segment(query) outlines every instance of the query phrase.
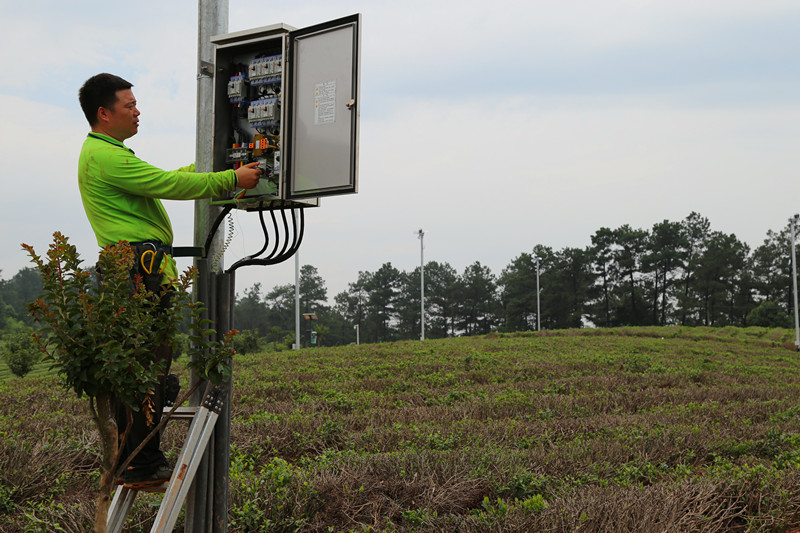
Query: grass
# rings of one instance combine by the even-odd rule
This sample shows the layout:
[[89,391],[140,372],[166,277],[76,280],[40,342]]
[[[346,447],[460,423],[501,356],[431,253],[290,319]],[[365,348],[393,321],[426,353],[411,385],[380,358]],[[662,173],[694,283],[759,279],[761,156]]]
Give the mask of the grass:
[[[788,531],[800,522],[800,361],[787,330],[759,328],[689,328],[670,327],[555,331],[316,349],[236,357],[233,402],[230,531]],[[83,404],[59,389],[54,377],[28,377],[0,382],[0,532],[88,531],[92,515],[91,488],[96,481],[98,445]],[[147,530],[155,514],[158,496],[137,501],[128,531]],[[164,440],[176,457],[186,425],[170,425]]]

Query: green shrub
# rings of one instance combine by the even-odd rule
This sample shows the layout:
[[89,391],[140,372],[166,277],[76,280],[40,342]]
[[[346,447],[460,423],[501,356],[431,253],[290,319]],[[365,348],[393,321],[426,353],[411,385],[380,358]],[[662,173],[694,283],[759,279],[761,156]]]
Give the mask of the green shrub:
[[278,457],[259,467],[253,458],[233,447],[230,473],[233,489],[230,508],[231,526],[237,531],[247,532],[274,531],[301,531],[309,521],[308,510],[303,507],[314,499],[305,476],[299,468]]
[[788,328],[792,327],[792,319],[775,301],[763,301],[755,308],[748,313],[746,320],[748,326],[756,326],[773,328],[774,327]]
[[245,354],[258,352],[261,347],[261,339],[255,330],[243,330],[238,332],[234,338],[234,348],[236,352],[243,355]]
[[20,327],[3,336],[2,356],[4,360],[13,374],[19,377],[23,377],[32,370],[33,366],[38,362],[42,354],[41,350],[33,338],[33,329],[26,327]]
[[[282,341],[282,345],[287,349],[291,348],[295,345],[296,337],[295,333],[291,333],[284,336]],[[276,343],[276,351],[282,351],[277,349],[278,346],[280,346],[280,343]]]

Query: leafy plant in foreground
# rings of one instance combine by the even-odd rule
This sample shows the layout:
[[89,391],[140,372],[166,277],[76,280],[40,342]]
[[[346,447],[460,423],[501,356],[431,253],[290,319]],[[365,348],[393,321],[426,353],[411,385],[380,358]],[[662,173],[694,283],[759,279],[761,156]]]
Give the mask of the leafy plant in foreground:
[[42,277],[44,294],[28,306],[30,313],[44,327],[35,337],[53,369],[57,370],[65,386],[81,397],[86,396],[101,441],[102,457],[100,484],[95,517],[95,531],[104,531],[114,481],[127,463],[115,471],[127,433],[119,436],[113,407],[115,398],[127,407],[129,422],[132,410],[153,410],[148,400],[163,369],[163,362],[156,360],[152,348],[170,341],[177,332],[186,310],[191,314],[192,342],[189,355],[196,355],[195,369],[202,378],[217,383],[230,375],[232,333],[216,344],[207,339],[215,332],[203,329],[204,322],[200,320],[201,304],[192,302],[189,289],[196,272],[191,268],[173,282],[170,291],[157,296],[146,289],[138,276],[130,277],[135,255],[128,243],[122,242],[102,249],[98,263],[99,281],[96,287],[90,272],[81,268],[81,259],[66,237],[57,232],[45,258],[37,255],[31,246],[23,244]]

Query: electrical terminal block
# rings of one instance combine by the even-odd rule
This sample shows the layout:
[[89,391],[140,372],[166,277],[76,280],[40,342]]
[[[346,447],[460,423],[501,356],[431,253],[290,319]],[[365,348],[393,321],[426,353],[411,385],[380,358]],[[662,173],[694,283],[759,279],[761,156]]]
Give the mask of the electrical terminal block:
[[279,83],[282,73],[282,58],[279,54],[275,56],[263,57],[256,58],[252,60],[249,66],[248,73],[251,85],[255,86]]
[[226,150],[226,163],[230,164],[237,163],[245,163],[250,161],[252,153],[252,143],[248,144],[238,144],[231,148]]
[[280,107],[278,98],[266,98],[251,102],[248,111],[248,121],[254,127],[264,127],[277,125],[280,119]]
[[266,75],[264,70],[268,70],[268,65],[265,58],[256,58],[251,61],[249,66],[248,73],[249,79],[256,80],[262,78]]
[[280,152],[279,150],[275,150],[274,154],[273,173],[276,175],[280,174],[281,168],[281,159]]
[[237,74],[229,79],[227,87],[227,95],[231,103],[242,103],[246,101],[247,93],[247,79],[244,74]]
[[282,56],[273,56],[270,60],[270,67],[272,75],[282,75]]
[[253,155],[257,157],[262,156],[266,150],[268,146],[267,140],[263,134],[256,134],[254,137],[254,142]]

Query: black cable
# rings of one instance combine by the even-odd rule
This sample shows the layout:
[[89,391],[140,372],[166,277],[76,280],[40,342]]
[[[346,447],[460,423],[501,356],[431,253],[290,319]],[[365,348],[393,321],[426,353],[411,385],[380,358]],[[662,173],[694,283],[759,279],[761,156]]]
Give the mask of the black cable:
[[283,223],[284,229],[284,235],[286,236],[283,247],[280,252],[279,256],[282,256],[285,252],[287,248],[288,244],[289,231],[285,208],[281,208],[281,215]]
[[266,251],[269,245],[269,236],[268,229],[264,220],[264,202],[260,201],[257,209],[259,214],[259,218],[263,233],[265,241],[263,247],[259,251],[244,258],[236,263],[235,265],[244,261],[253,260]]
[[261,259],[257,259],[253,256],[249,256],[234,263],[226,272],[231,273],[237,269],[246,266],[254,265],[259,266],[266,266],[280,263],[292,257],[297,251],[302,243],[304,232],[304,208],[299,208],[300,214],[299,224],[295,214],[292,210],[293,235],[291,247],[288,247],[289,234],[288,227],[288,222],[283,212],[284,225],[286,230],[286,241],[280,253],[275,255],[279,239],[278,230],[278,224],[273,209],[271,212],[276,233],[275,245],[269,256]]
[[273,225],[274,230],[275,238],[274,246],[271,252],[268,254],[267,259],[274,257],[278,247],[280,240],[278,230],[278,224],[275,215],[275,210],[271,210],[270,213]]
[[[266,251],[269,245],[269,234],[267,226],[264,220],[264,203],[262,200],[258,205],[259,218],[265,240],[264,244],[260,250],[254,254],[249,255],[242,259],[234,263],[228,271],[231,272],[240,266],[244,266],[242,264],[255,259],[260,255]],[[277,248],[278,235],[276,233],[276,243],[275,247]]]
[[[298,225],[296,217],[295,211],[293,208],[291,212],[292,216],[292,226],[294,230],[293,233],[293,240],[291,249],[295,249],[296,250],[299,245],[298,242]],[[302,209],[301,214],[302,216]]]
[[208,251],[210,249],[211,243],[217,230],[224,219],[233,208],[235,206],[232,204],[223,207],[220,213],[215,220],[210,230],[204,245],[203,250],[202,256],[203,258],[207,257]]
[[[293,256],[297,251],[302,241],[302,237],[304,233],[304,213],[303,209],[300,209],[301,217],[301,221],[299,229],[298,228],[296,219],[294,215],[294,211],[292,211],[293,219],[293,240],[291,248],[287,251],[280,254],[276,257],[271,259],[269,264],[277,264],[286,260]],[[287,244],[288,242],[288,234],[287,236]]]
[[266,250],[269,244],[269,236],[266,224],[263,215],[264,211],[263,207],[264,203],[259,201],[259,218],[265,239],[264,246],[257,252],[248,257],[253,258],[260,256]]

